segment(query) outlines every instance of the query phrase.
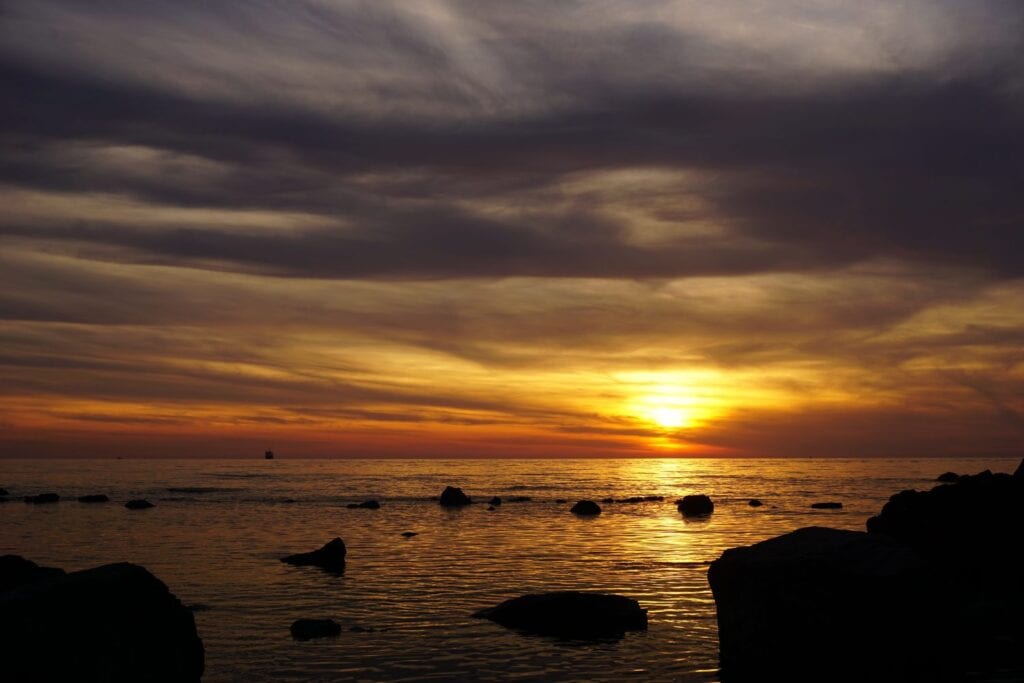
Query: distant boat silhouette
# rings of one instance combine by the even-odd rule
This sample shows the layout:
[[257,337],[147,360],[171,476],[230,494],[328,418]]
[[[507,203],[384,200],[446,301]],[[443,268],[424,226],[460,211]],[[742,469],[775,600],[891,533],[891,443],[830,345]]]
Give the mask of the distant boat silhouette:
[[264,455],[265,459],[269,460],[274,459],[274,454],[272,450],[267,450]]

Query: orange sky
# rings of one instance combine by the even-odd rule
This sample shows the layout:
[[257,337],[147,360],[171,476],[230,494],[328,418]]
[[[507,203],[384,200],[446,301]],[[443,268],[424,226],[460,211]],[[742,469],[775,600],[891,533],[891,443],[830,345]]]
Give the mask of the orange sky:
[[0,67],[7,83],[0,101],[0,455],[5,456],[258,456],[269,446],[283,456],[1020,456],[1024,434],[1024,101],[1020,96],[1023,11],[1004,4],[862,3],[851,5],[780,2],[767,14],[742,3],[661,2],[585,7],[464,6],[451,2],[395,3],[372,13],[344,1],[300,12],[282,7],[85,5],[56,1],[11,3],[0,25]]

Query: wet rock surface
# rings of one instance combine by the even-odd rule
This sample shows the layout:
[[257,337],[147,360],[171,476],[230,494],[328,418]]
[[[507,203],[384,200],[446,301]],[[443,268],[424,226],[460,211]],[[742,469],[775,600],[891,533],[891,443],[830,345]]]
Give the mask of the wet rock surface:
[[280,559],[281,562],[295,566],[315,566],[330,572],[339,573],[343,572],[345,568],[347,549],[342,539],[336,537],[317,550],[309,552],[289,555]]
[[488,619],[504,626],[529,633],[575,639],[620,638],[628,631],[643,630],[647,628],[647,610],[640,607],[638,601],[620,595],[569,591],[526,595],[510,599],[496,606],[476,612],[473,617]]
[[679,512],[686,516],[701,516],[710,515],[714,510],[714,504],[709,496],[702,494],[697,494],[693,495],[688,495],[676,501],[677,508]]

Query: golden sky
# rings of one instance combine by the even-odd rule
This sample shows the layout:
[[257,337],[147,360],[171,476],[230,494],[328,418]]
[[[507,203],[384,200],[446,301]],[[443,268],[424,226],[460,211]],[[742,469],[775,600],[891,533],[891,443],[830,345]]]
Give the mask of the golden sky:
[[0,447],[4,456],[249,456],[270,447],[283,456],[834,456],[1021,455],[1024,421],[1024,8],[1003,2],[715,2],[471,3],[449,2],[86,3],[36,0],[6,4],[0,24]]

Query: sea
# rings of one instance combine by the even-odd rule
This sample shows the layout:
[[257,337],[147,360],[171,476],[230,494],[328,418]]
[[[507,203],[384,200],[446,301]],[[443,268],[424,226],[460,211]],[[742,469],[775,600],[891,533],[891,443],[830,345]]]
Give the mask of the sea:
[[[145,566],[193,609],[206,654],[206,681],[715,681],[718,677],[716,607],[706,580],[708,564],[731,546],[747,545],[809,525],[861,530],[892,494],[905,489],[929,489],[942,472],[1014,471],[1017,461],[1001,459],[671,459],[307,460],[257,457],[251,460],[162,459],[0,460],[0,485],[12,494],[0,507],[0,550],[71,571],[124,560]],[[630,596],[649,610],[649,630],[602,642],[579,642],[521,634],[472,616],[476,611],[520,594],[560,590],[602,591]],[[283,555],[313,550],[338,535],[349,549],[346,570],[341,576],[279,562]],[[289,624],[302,617],[332,618],[344,627],[339,637],[299,642],[290,638]],[[716,509],[708,519],[686,519],[676,510],[675,499],[696,492],[711,495]],[[435,499],[447,485],[461,487],[475,502],[462,509],[443,509]],[[581,498],[598,501],[604,511],[594,519],[574,516],[568,509]],[[53,491],[63,498],[57,504],[27,505],[20,496]],[[105,492],[111,503],[81,504],[76,496]],[[124,501],[143,497],[156,505],[148,510],[127,510]],[[637,503],[600,501],[636,496],[663,496],[665,500]],[[348,509],[346,504],[378,499],[381,509]],[[841,510],[811,509],[819,501],[842,502]],[[491,496],[501,496],[504,504],[488,510]]]

